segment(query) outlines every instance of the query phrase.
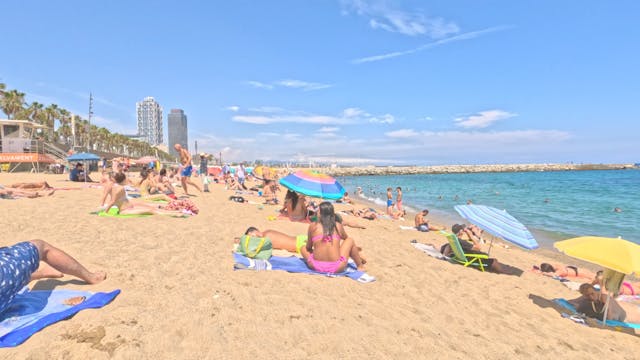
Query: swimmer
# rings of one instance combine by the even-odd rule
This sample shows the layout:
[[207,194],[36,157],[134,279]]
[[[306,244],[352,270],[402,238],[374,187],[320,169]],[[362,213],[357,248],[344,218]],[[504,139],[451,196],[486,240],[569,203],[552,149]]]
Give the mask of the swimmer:
[[622,209],[618,207],[615,207],[613,210],[613,212],[619,213],[622,212]]

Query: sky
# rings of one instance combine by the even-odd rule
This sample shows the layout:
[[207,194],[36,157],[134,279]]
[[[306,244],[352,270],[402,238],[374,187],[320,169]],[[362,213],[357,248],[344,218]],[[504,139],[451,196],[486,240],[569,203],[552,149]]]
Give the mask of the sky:
[[0,81],[27,94],[27,102],[54,103],[86,118],[90,91],[94,97],[94,122],[115,132],[136,134],[136,102],[152,95],[164,108],[165,136],[167,115],[172,108],[182,108],[188,117],[190,151],[198,142],[198,152],[221,153],[226,161],[275,160],[348,164],[405,165],[524,163],[634,163],[640,161],[640,26],[640,1],[630,0],[615,1],[541,0],[533,2],[506,0],[400,0],[141,1],[1,1],[3,35],[0,48]]

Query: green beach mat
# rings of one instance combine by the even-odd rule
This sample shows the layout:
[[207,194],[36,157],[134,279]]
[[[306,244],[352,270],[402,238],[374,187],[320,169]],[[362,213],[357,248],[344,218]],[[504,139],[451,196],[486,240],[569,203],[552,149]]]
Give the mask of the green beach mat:
[[135,218],[148,217],[153,215],[151,214],[120,214],[118,213],[118,209],[114,207],[113,207],[107,212],[103,211],[97,212],[98,213],[94,212],[91,214],[97,214],[98,216],[107,217],[128,218]]

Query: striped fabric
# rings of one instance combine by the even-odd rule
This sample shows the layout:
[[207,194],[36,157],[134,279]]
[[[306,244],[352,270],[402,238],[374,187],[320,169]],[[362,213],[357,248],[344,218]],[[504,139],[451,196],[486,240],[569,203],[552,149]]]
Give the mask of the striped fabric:
[[301,170],[280,179],[280,184],[293,191],[306,195],[319,198],[336,200],[343,197],[345,190],[340,183],[339,183],[331,176],[310,170]]
[[526,249],[532,250],[539,247],[537,242],[527,228],[505,210],[501,210],[491,207],[480,205],[457,205],[454,208],[461,216],[482,229],[494,235]]

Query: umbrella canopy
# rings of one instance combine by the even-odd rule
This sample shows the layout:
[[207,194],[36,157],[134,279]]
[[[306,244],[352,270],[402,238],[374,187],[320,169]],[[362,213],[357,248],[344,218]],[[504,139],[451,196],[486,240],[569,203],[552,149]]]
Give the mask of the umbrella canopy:
[[531,250],[540,247],[534,237],[524,225],[512,216],[505,210],[501,210],[491,207],[480,205],[457,205],[454,208],[461,216],[482,229],[494,235],[502,238],[519,246]]
[[135,160],[136,165],[137,164],[149,164],[149,163],[158,161],[159,160],[155,157],[151,156],[145,156]]
[[633,273],[640,274],[640,245],[634,243],[620,238],[609,238],[588,236],[569,239],[557,242],[554,245],[557,249],[570,256],[582,260],[587,261],[624,274],[629,274]]
[[83,152],[81,153],[77,153],[72,155],[68,157],[67,158],[68,161],[85,161],[100,160],[100,157],[94,154],[90,153]]
[[308,170],[300,170],[283,178],[278,182],[290,190],[309,196],[336,200],[343,197],[345,190],[340,183],[339,183],[331,176],[314,171]]

